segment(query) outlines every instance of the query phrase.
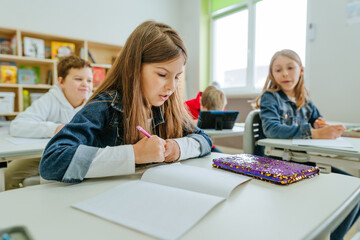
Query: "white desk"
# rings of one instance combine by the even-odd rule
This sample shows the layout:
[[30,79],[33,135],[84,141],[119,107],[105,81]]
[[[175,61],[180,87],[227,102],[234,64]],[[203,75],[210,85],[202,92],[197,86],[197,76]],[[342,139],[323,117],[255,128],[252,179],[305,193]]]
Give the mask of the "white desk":
[[[354,147],[353,149],[341,148],[330,148],[311,146],[305,146],[293,145],[291,139],[272,139],[263,139],[258,141],[257,144],[265,147],[265,155],[280,157],[285,160],[291,160],[299,162],[303,161],[304,162],[308,161],[317,163],[320,169],[328,172],[331,165],[343,167],[347,168],[351,168],[360,170],[360,138],[344,138],[348,141],[352,143]],[[301,153],[302,150],[305,153]],[[357,173],[358,177],[359,175],[358,171]]]
[[[288,186],[280,186],[256,180],[251,181],[237,187],[226,201],[222,202],[206,215],[203,219],[180,239],[266,239],[270,240],[307,239],[321,239],[334,229],[345,217],[360,199],[360,179],[336,174],[322,174],[311,179],[307,179]],[[129,176],[105,178],[87,180],[82,183],[74,185],[69,185],[61,183],[52,183],[3,192],[0,193],[0,227],[5,228],[16,225],[25,225],[36,240],[85,239],[91,240],[106,239],[153,239],[152,237],[72,208],[72,204],[102,193],[125,182],[140,179],[139,174]],[[212,168],[211,161],[214,157],[224,156],[220,154],[215,153],[204,158],[184,161],[181,163],[207,168]]]
[[238,136],[243,136],[244,132],[245,123],[235,123],[234,127],[231,129],[216,130],[214,129],[203,129],[206,134],[212,139],[227,137]]
[[41,155],[45,148],[47,143],[49,140],[42,141],[41,143],[37,143],[23,144],[19,145],[11,143],[10,141],[6,140],[6,138],[11,138],[11,137],[7,135],[2,135],[4,136],[0,136],[0,191],[4,191],[5,189],[4,178],[4,170],[7,166],[7,161],[9,161],[5,158],[11,157],[35,155]]
[[4,136],[0,136],[0,159],[6,157],[18,156],[22,156],[36,154],[41,154],[45,148],[47,143],[50,140],[45,140],[40,143],[21,144],[21,145],[14,144],[7,140],[5,139],[7,138],[11,138],[11,136],[5,135]]

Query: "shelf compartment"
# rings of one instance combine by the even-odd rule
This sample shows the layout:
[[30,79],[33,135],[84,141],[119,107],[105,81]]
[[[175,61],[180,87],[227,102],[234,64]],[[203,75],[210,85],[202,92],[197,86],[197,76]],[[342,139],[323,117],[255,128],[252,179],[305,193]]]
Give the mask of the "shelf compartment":
[[[16,38],[14,39],[17,39],[17,30],[4,28],[0,28],[0,38],[7,39],[9,39],[11,43],[11,39],[15,36]],[[17,53],[17,42],[15,42],[15,48],[15,52],[7,53],[11,56],[12,55],[16,55]],[[10,48],[12,52],[14,49],[11,48],[11,45]],[[0,53],[1,55],[1,51]],[[3,52],[2,54],[4,54]]]
[[51,48],[51,42],[54,41],[61,42],[65,42],[74,43],[75,45],[75,55],[80,56],[80,49],[83,48],[84,48],[84,40],[79,40],[81,39],[62,37],[60,36],[37,33],[32,32],[22,31],[22,43],[24,38],[25,37],[36,38],[44,40],[45,44],[45,47],[47,47]]
[[[121,47],[117,45],[99,43],[90,41],[87,42],[87,47],[93,57],[95,61],[94,65],[95,64],[103,64],[110,65],[113,63],[113,59],[116,58],[117,54],[121,51]],[[88,58],[87,58],[89,62],[93,62],[92,61],[88,55]]]

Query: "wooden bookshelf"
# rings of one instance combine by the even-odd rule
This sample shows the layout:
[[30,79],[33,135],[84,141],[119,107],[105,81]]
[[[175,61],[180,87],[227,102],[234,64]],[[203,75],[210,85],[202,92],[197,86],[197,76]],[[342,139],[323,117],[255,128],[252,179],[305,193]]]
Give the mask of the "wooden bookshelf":
[[[36,38],[44,40],[44,45],[50,50],[52,41],[75,43],[75,54],[90,62],[93,67],[97,67],[104,68],[106,73],[110,69],[114,58],[115,58],[121,49],[121,45],[116,45],[91,41],[87,40],[41,33],[16,29],[12,29],[0,27],[0,38],[5,39],[12,39],[15,35],[16,42],[14,51],[10,54],[0,54],[0,62],[9,62],[16,63],[17,66],[34,66],[39,68],[40,72],[40,84],[29,85],[21,84],[10,84],[0,83],[0,92],[11,92],[15,93],[14,106],[14,112],[4,113],[0,113],[0,116],[13,117],[23,110],[23,90],[27,90],[31,93],[44,93],[48,91],[57,80],[57,71],[56,67],[58,61],[53,59],[44,59],[24,56],[23,49],[24,37]],[[95,63],[89,58],[88,52],[90,52],[94,59]]]

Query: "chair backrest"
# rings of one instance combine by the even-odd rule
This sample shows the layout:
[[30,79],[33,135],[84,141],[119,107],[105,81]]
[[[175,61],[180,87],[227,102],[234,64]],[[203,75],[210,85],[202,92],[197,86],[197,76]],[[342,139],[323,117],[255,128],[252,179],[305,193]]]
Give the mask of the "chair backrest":
[[256,143],[256,142],[259,138],[262,131],[261,121],[260,116],[260,110],[252,110],[247,116],[245,123],[244,135],[243,142],[243,147],[244,153],[250,154],[254,154]]

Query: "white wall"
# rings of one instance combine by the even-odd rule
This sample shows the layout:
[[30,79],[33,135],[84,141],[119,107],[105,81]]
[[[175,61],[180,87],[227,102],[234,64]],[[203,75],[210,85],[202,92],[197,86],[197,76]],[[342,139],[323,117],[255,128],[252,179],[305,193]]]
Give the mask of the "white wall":
[[188,62],[186,68],[186,86],[187,92],[186,96],[188,99],[196,97],[200,87],[200,28],[200,24],[201,0],[180,0],[181,2],[179,12],[181,12],[180,21],[180,29],[179,29],[186,44],[188,52]]
[[311,97],[314,103],[319,109],[323,116],[329,120],[348,122],[360,122],[360,23],[349,25],[347,21],[346,9],[348,0],[308,0],[308,23],[315,24],[315,39],[307,41],[306,74],[305,79],[308,83]]
[[168,24],[178,31],[185,41],[189,51],[189,60],[186,70],[187,88],[193,91],[198,91],[199,67],[199,38],[200,0],[85,0],[63,0],[59,1],[49,0],[0,0],[0,6],[1,10],[0,19],[0,26],[57,35],[123,45],[130,34],[135,28],[139,24],[146,20],[154,20]]

